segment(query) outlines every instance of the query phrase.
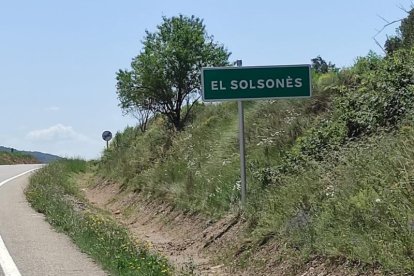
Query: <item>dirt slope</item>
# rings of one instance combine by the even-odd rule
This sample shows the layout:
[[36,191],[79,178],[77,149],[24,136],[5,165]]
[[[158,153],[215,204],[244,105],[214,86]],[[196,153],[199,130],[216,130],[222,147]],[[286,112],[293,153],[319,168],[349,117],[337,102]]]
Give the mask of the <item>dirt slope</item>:
[[85,196],[94,206],[106,210],[133,233],[138,239],[146,242],[150,248],[163,255],[176,267],[179,275],[244,275],[276,275],[324,276],[367,275],[383,275],[373,267],[362,267],[358,264],[345,260],[330,260],[316,257],[307,263],[296,261],[296,256],[292,255],[292,260],[283,261],[284,245],[271,238],[264,240],[259,244],[253,244],[245,234],[246,224],[240,215],[230,215],[218,221],[212,221],[197,215],[183,213],[162,202],[154,202],[138,194],[123,192],[118,184],[95,179],[90,175],[80,181],[84,187]]
[[119,185],[112,183],[100,183],[91,188],[84,189],[86,196],[91,203],[96,206],[107,210],[121,222],[128,227],[133,234],[139,239],[147,242],[150,247],[168,258],[178,271],[199,275],[235,275],[228,272],[220,258],[216,253],[217,249],[215,242],[220,239],[224,239],[226,235],[233,237],[236,232],[241,230],[242,224],[238,217],[231,216],[213,223],[213,222],[200,217],[176,211],[170,206],[166,204],[157,204],[134,194],[124,194],[120,193]]

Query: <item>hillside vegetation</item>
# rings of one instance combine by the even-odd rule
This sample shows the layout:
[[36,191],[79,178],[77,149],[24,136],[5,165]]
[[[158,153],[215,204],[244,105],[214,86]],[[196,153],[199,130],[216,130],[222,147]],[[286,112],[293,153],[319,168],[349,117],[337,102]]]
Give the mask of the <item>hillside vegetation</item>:
[[[248,185],[248,203],[243,213],[249,223],[249,231],[258,244],[271,238],[286,242],[289,248],[300,251],[302,257],[319,256],[341,258],[372,265],[393,273],[406,273],[414,271],[414,213],[413,209],[414,173],[414,94],[414,53],[412,48],[403,48],[383,58],[373,53],[361,58],[350,68],[313,75],[314,96],[307,100],[289,100],[254,102],[246,102],[246,129]],[[204,214],[213,218],[218,218],[229,212],[240,212],[239,199],[240,182],[237,131],[237,107],[235,103],[210,104],[199,103],[195,106],[192,118],[181,132],[170,130],[164,118],[158,115],[152,119],[146,132],[131,127],[116,135],[109,149],[105,151],[99,166],[99,174],[109,179],[121,182],[124,189],[168,202],[181,209]]]
[[17,152],[12,153],[8,152],[1,152],[0,150],[0,165],[4,165],[21,164],[36,164],[40,162],[37,159],[32,156],[25,154]]
[[61,157],[54,155],[36,151],[26,151],[18,150],[6,147],[0,146],[0,152],[7,152],[9,153],[13,151],[13,153],[17,153],[21,155],[30,156],[32,157],[40,163],[47,164],[57,160],[62,159]]
[[[26,194],[34,207],[45,214],[57,228],[67,232],[86,251],[99,260],[105,251],[105,259],[100,261],[108,270],[119,275],[133,275],[139,271],[147,271],[142,275],[169,275],[180,271],[168,266],[165,260],[136,244],[125,227],[132,228],[150,224],[154,216],[166,223],[186,223],[203,237],[197,249],[217,244],[212,250],[222,265],[210,267],[231,271],[238,275],[366,275],[414,275],[414,39],[414,9],[401,23],[400,32],[386,41],[386,57],[370,52],[367,56],[358,58],[352,67],[340,69],[318,57],[313,60],[312,75],[313,95],[310,99],[245,102],[246,150],[248,194],[246,206],[240,206],[240,186],[237,103],[231,102],[206,104],[196,100],[199,90],[199,66],[227,63],[228,51],[206,34],[202,20],[182,16],[164,19],[156,33],[148,33],[144,40],[144,50],[132,61],[131,70],[120,70],[117,74],[117,91],[123,111],[138,116],[140,124],[116,134],[100,160],[88,163],[77,160],[59,162],[43,169],[33,179]],[[104,212],[89,204],[85,193],[91,186],[109,188],[100,190],[106,198],[100,206],[109,209]],[[155,215],[142,222],[131,213],[144,214],[149,208]],[[196,241],[184,236],[185,241],[175,250],[184,251]],[[174,248],[172,241],[162,238],[161,248]],[[196,265],[189,264],[188,275],[197,272]],[[219,240],[233,227],[230,240]],[[57,175],[66,175],[60,181],[52,179]],[[149,231],[163,232],[159,225]],[[170,220],[162,213],[175,213]],[[123,224],[122,228],[112,219],[111,215]],[[140,254],[144,255],[143,264],[139,263]],[[194,49],[186,46],[193,40]],[[211,228],[218,230],[209,236]],[[94,213],[89,220],[89,210]]]

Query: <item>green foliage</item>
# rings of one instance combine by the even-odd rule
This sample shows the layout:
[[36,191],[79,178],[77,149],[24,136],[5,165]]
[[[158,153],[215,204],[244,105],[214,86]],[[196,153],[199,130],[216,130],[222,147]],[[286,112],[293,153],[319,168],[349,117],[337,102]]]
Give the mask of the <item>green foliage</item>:
[[[372,53],[366,57],[358,59],[355,66],[340,73],[336,87],[339,91],[328,119],[323,118],[301,136],[287,153],[283,164],[262,170],[264,178],[268,183],[268,198],[263,199],[263,194],[259,193],[263,205],[251,201],[250,213],[255,215],[250,219],[258,224],[255,231],[258,236],[266,235],[270,232],[282,239],[287,239],[293,248],[299,248],[304,255],[315,254],[330,256],[345,256],[349,259],[382,266],[386,270],[400,273],[411,272],[414,268],[413,257],[413,234],[412,229],[413,203],[410,198],[411,188],[412,142],[414,133],[412,129],[414,69],[414,56],[411,50],[403,49],[384,59]],[[393,134],[400,127],[402,122],[410,122],[408,126],[403,127],[403,134]]]
[[262,195],[260,209],[256,204],[250,212],[259,225],[255,229],[254,237],[270,233],[286,241],[293,248],[299,249],[303,254],[311,253],[326,256],[344,256],[351,260],[361,261],[365,263],[382,266],[386,270],[401,273],[413,271],[414,263],[412,256],[414,240],[413,223],[414,208],[411,195],[413,188],[414,150],[413,138],[414,133],[411,125],[398,134],[389,133],[376,136],[345,147],[336,152],[331,152],[325,157],[325,161],[308,163],[305,169],[299,173],[281,176],[280,185]]
[[[124,187],[148,194],[156,195],[186,209],[210,212],[212,205],[219,205],[214,212],[217,214],[229,209],[229,202],[237,202],[237,198],[234,188],[238,179],[237,161],[239,157],[235,153],[237,146],[237,127],[236,114],[237,106],[233,104],[226,104],[222,105],[196,105],[192,124],[188,126],[186,132],[172,132],[165,126],[165,122],[161,116],[152,121],[151,126],[145,134],[133,128],[128,128],[121,134],[117,134],[111,147],[106,151],[101,164],[100,172],[105,176],[117,179],[122,182]],[[224,188],[223,183],[228,183]]]
[[347,87],[342,90],[342,96],[338,100],[338,110],[348,129],[348,137],[357,137],[363,134],[368,134],[379,128],[393,128],[403,118],[407,111],[412,109],[413,105],[412,97],[414,80],[413,75],[414,57],[411,50],[401,50],[382,60],[374,59],[374,62],[363,60],[357,63],[356,68],[362,67],[365,71],[360,75],[361,81],[353,87]]
[[411,10],[407,12],[408,16],[402,19],[400,25],[397,29],[397,34],[394,36],[388,37],[384,45],[385,51],[388,55],[392,55],[396,51],[403,48],[408,49],[412,48],[414,45],[414,8],[411,6]]
[[165,259],[151,253],[147,245],[133,239],[125,228],[121,227],[111,219],[90,208],[86,208],[87,204],[82,199],[79,189],[71,177],[76,173],[83,172],[86,168],[86,162],[82,160],[67,160],[53,163],[38,171],[31,179],[26,194],[29,201],[36,210],[45,214],[47,219],[55,228],[68,234],[81,249],[96,260],[113,275],[171,275],[171,270]]
[[304,155],[318,161],[322,161],[327,153],[338,150],[343,145],[346,140],[346,127],[341,121],[337,122],[333,122],[329,120],[322,120],[317,126],[312,128],[303,136],[299,138],[294,146],[291,151],[293,155]]
[[339,73],[333,84],[327,83],[318,85],[327,89],[332,93],[336,93],[333,109],[329,119],[322,120],[314,127],[308,130],[304,136],[299,138],[289,154],[288,164],[298,160],[309,159],[322,161],[327,153],[339,150],[342,145],[353,139],[373,133],[381,129],[393,130],[408,112],[414,108],[413,96],[414,90],[414,57],[411,50],[399,50],[391,57],[382,58],[371,52],[368,56],[357,59],[356,64],[352,68]]
[[[314,71],[312,76],[314,96],[308,100],[246,102],[246,130],[248,185],[248,207],[244,211],[253,232],[252,236],[259,241],[271,236],[298,250],[302,256],[322,255],[328,257],[341,257],[381,267],[385,271],[405,273],[413,270],[412,200],[410,199],[414,153],[411,149],[414,135],[412,128],[414,109],[414,55],[411,49],[401,49],[384,58],[372,52],[365,57],[358,58],[352,67],[322,74]],[[178,133],[168,131],[162,118],[154,118],[146,134],[130,128],[120,135],[120,139],[105,152],[99,174],[122,181],[124,187],[168,202],[183,209],[218,217],[238,208],[240,183],[236,107],[233,102],[214,105],[196,105],[190,124],[185,131]]]
[[164,17],[161,25],[157,26],[157,31],[153,33],[147,31],[143,43],[144,48],[140,54],[134,58],[131,64],[132,70],[120,70],[117,74],[117,92],[121,108],[128,112],[135,111],[149,111],[163,114],[168,118],[168,122],[178,130],[182,130],[189,116],[194,103],[198,99],[201,86],[201,68],[209,66],[223,66],[228,65],[229,52],[221,45],[214,41],[212,36],[207,34],[203,21],[195,16],[189,17],[181,15],[177,17],[168,18]]
[[401,35],[402,45],[406,48],[410,48],[414,46],[414,8],[413,8],[408,12],[408,16],[401,21],[401,24],[399,28],[399,31]]
[[87,163],[85,160],[81,159],[70,159],[70,161],[66,162],[67,170],[68,172],[73,173],[82,173],[86,171],[87,169]]
[[316,58],[311,59],[312,63],[312,65],[311,65],[313,70],[318,73],[323,74],[337,70],[334,63],[333,65],[331,62],[327,63],[321,56],[317,56]]
[[390,55],[402,47],[402,41],[400,37],[396,36],[390,36],[392,37],[388,37],[384,45],[385,52],[389,55]]
[[367,55],[367,56],[362,57],[358,57],[354,65],[351,69],[351,71],[355,76],[358,81],[356,84],[360,84],[365,78],[369,78],[373,75],[375,71],[379,69],[380,66],[383,59],[381,56],[376,53],[372,51],[370,51]]

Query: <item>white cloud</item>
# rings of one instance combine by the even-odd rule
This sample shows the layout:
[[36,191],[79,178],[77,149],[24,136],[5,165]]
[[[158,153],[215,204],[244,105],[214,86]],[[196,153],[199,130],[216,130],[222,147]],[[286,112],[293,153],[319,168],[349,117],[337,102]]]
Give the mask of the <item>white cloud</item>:
[[[102,140],[100,132],[96,135],[92,136],[93,138],[82,133],[77,132],[72,126],[67,126],[61,123],[42,129],[33,130],[25,134],[23,139],[10,138],[13,143],[8,143],[19,149],[44,152],[66,157],[80,157],[88,159],[95,158],[99,158],[100,154],[105,147],[105,142]],[[3,143],[3,139],[0,139],[0,144]]]
[[55,106],[52,106],[48,107],[44,110],[52,112],[56,112],[60,110],[60,107]]
[[81,134],[76,132],[71,126],[66,126],[62,124],[58,124],[45,129],[34,130],[29,132],[26,137],[31,140],[38,141],[53,141],[55,142],[72,140],[73,141],[88,141],[89,139],[85,136]]

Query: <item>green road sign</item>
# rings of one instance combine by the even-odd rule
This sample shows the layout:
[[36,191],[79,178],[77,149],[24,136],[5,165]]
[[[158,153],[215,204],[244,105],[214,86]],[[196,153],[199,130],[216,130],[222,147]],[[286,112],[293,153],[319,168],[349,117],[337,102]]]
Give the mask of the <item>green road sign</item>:
[[289,65],[287,66],[244,67],[232,67],[202,68],[202,95],[204,101],[248,100],[259,99],[286,98],[290,98],[311,97],[311,82],[310,65]]

